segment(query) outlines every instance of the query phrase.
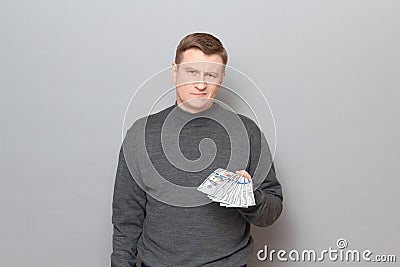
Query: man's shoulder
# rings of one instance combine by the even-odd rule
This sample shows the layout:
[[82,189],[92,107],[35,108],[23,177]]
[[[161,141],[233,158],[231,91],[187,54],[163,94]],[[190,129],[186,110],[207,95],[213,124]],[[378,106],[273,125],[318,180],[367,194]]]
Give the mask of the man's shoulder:
[[144,136],[150,134],[157,134],[160,130],[165,119],[173,108],[173,106],[170,106],[160,111],[142,117],[136,120],[128,129],[124,137],[124,143],[128,143],[132,144],[144,139]]
[[249,134],[260,133],[260,129],[255,121],[248,117],[242,114],[238,114],[240,113],[237,114],[242,121],[244,125],[246,128],[247,132],[251,133]]
[[144,129],[144,127],[154,126],[158,124],[162,124],[166,118],[173,108],[174,106],[172,105],[162,110],[142,117],[136,120],[131,126],[128,130],[128,132],[134,132],[138,130]]
[[251,136],[258,136],[261,134],[261,130],[257,123],[252,119],[245,115],[238,113],[230,108],[229,109],[224,107],[222,107],[223,112],[225,113],[227,118],[233,119],[237,122],[236,118],[239,118],[246,130],[250,137]]

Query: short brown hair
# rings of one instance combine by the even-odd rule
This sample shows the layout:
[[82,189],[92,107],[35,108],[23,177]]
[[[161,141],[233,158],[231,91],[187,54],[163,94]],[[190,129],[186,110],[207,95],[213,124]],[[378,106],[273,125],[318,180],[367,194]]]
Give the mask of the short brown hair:
[[182,53],[189,49],[193,48],[198,49],[204,53],[204,54],[209,55],[218,54],[222,59],[224,64],[227,65],[228,56],[226,51],[222,43],[219,39],[212,35],[207,33],[193,33],[186,36],[182,39],[178,45],[176,50],[175,63],[178,64],[182,61]]

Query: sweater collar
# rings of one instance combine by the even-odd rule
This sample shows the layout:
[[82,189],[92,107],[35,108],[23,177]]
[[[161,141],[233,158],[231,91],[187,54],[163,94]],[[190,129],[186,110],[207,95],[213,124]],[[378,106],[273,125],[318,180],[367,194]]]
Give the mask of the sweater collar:
[[206,117],[212,117],[217,113],[221,111],[222,107],[214,101],[213,102],[211,106],[207,109],[200,112],[194,113],[189,112],[183,109],[178,105],[176,101],[172,107],[171,113],[170,115],[180,122],[187,122],[197,118]]

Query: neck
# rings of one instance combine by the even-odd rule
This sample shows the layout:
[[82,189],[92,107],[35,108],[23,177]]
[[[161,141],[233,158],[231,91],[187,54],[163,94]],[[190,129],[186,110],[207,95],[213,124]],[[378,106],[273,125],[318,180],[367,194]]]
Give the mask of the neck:
[[213,105],[213,101],[212,100],[210,101],[206,101],[208,102],[204,105],[198,108],[194,108],[184,104],[184,103],[181,102],[181,103],[176,102],[176,105],[183,110],[190,113],[198,113],[204,111],[208,109]]

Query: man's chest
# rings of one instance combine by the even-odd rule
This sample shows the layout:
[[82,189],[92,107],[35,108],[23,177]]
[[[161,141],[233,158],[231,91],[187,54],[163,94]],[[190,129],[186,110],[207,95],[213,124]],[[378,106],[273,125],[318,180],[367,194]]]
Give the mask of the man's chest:
[[229,162],[231,155],[231,144],[229,136],[223,127],[217,124],[198,125],[187,125],[190,127],[184,127],[180,130],[178,135],[162,135],[162,129],[157,127],[153,127],[146,132],[146,146],[147,156],[150,161],[153,168],[164,178],[173,183],[184,186],[196,186],[200,183],[213,171],[218,168],[226,168]]

